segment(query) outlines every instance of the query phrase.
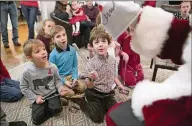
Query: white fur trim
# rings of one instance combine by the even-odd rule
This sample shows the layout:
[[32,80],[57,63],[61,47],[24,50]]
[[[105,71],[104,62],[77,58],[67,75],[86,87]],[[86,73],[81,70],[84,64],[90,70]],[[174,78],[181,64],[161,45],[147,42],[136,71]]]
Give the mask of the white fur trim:
[[174,17],[173,14],[170,13],[165,11],[160,8],[154,8],[149,6],[145,6],[141,14],[140,20],[136,27],[135,32],[132,38],[131,47],[133,50],[139,54],[152,58],[156,57],[156,55],[160,54],[163,44],[168,37],[168,35],[167,33],[170,27],[171,27],[171,23]]
[[144,119],[143,116],[142,109],[145,105],[146,106],[152,105],[153,102],[160,100],[167,99],[171,99],[176,100],[181,97],[184,96],[191,96],[192,89],[191,80],[191,45],[190,38],[189,36],[184,47],[183,56],[185,63],[185,64],[180,67],[179,70],[163,82],[161,83],[152,82],[148,80],[144,80],[144,81],[138,83],[135,88],[132,95],[132,106],[133,112],[138,118],[142,120]]

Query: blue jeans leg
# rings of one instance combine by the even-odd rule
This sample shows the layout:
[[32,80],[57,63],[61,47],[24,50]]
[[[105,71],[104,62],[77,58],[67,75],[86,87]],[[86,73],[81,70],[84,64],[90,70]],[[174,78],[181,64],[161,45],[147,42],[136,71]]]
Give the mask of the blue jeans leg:
[[17,10],[16,3],[14,2],[11,4],[9,4],[9,13],[12,25],[12,30],[13,38],[12,39],[14,43],[17,42],[18,42],[18,19]]
[[38,9],[37,7],[33,7],[29,6],[21,5],[22,12],[23,12],[28,24],[29,35],[28,39],[34,39],[34,26],[37,15]]
[[0,93],[1,91],[0,96],[0,101],[7,102],[14,102],[20,100],[22,98],[22,94],[19,86],[19,81],[12,80],[7,78],[6,78],[2,80],[0,86]]
[[2,36],[2,40],[4,44],[8,43],[8,32],[7,28],[8,18],[8,4],[0,3],[1,8],[0,6],[1,16],[1,20],[0,18],[1,24],[1,28]]

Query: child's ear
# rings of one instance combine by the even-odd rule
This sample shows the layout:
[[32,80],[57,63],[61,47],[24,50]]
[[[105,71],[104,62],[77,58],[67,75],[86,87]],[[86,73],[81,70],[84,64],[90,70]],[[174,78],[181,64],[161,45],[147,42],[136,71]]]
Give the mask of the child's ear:
[[27,56],[27,57],[31,62],[32,60],[32,56]]

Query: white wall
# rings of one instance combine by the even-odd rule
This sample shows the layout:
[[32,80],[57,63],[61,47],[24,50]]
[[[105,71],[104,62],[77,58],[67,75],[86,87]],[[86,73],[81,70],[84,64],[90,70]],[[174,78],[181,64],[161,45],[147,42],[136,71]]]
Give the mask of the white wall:
[[50,18],[50,13],[54,11],[56,1],[41,1],[39,2],[39,6],[42,16],[42,20],[44,20]]

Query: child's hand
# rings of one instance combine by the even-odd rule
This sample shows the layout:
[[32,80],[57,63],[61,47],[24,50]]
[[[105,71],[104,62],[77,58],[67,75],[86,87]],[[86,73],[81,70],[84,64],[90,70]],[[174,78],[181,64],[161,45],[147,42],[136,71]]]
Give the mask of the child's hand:
[[123,56],[123,60],[125,61],[126,64],[128,62],[129,58],[128,54],[124,52],[121,53],[121,55]]
[[65,84],[67,87],[72,88],[72,82],[68,81],[66,81]]
[[96,80],[98,77],[98,73],[96,71],[92,71],[91,73],[90,71],[89,77],[94,80]]
[[37,96],[36,102],[37,104],[41,104],[45,102],[44,98],[41,96]]
[[59,92],[61,96],[64,96],[68,91],[69,90],[65,89],[62,85],[59,89]]
[[71,8],[68,4],[66,7],[66,12],[70,12],[71,10]]
[[123,91],[127,90],[126,89],[123,85],[121,85],[117,87],[119,88],[119,89]]
[[88,86],[86,87],[90,89],[93,88],[93,82],[90,82],[92,81],[88,78],[85,79],[85,84]]
[[87,48],[89,52],[94,52],[94,48],[88,43]]
[[73,79],[72,86],[73,89],[77,84],[77,79]]

